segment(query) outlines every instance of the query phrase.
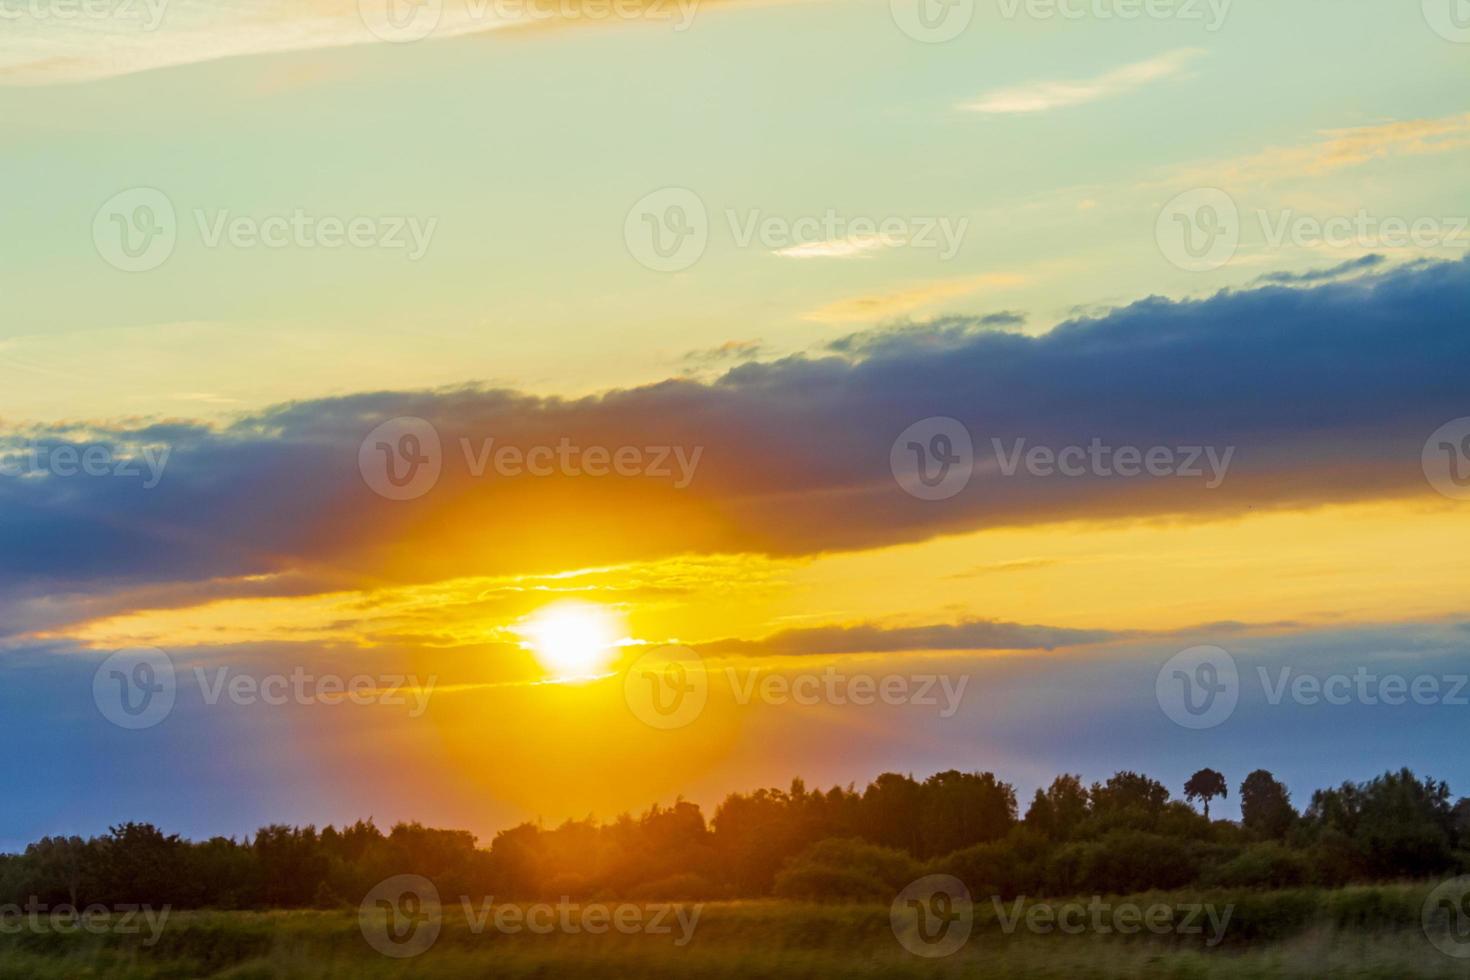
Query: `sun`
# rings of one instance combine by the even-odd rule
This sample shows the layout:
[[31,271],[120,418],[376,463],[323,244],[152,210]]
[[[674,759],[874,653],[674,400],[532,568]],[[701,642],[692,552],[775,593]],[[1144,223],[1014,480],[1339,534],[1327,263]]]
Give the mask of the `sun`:
[[614,655],[622,633],[620,617],[607,607],[585,602],[563,601],[544,607],[521,622],[516,629],[544,669],[557,680],[564,680],[597,676],[605,672]]

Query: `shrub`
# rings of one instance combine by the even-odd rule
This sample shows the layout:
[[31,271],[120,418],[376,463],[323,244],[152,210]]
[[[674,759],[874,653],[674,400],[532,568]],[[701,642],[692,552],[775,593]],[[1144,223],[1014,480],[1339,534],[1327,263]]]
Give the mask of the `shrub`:
[[702,875],[691,873],[679,873],[658,880],[637,885],[630,889],[628,895],[630,899],[641,901],[695,901],[720,897],[720,890]]
[[819,900],[887,900],[910,882],[921,876],[923,869],[906,853],[853,839],[829,839],[815,844],[790,861],[776,877],[773,893],[778,897]]
[[1233,859],[1213,869],[1206,877],[1206,883],[1213,887],[1269,888],[1288,888],[1303,885],[1312,879],[1312,870],[1308,858],[1272,841],[1248,847]]
[[891,899],[896,891],[881,880],[861,871],[813,865],[793,865],[778,873],[773,890],[775,896],[781,898],[820,901],[882,901]]

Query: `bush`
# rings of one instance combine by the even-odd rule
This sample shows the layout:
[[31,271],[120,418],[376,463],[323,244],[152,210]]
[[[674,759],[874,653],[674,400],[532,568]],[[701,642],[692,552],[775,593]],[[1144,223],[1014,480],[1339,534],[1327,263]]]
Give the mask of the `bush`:
[[1206,877],[1206,885],[1213,887],[1266,888],[1288,888],[1301,886],[1312,879],[1312,869],[1306,857],[1273,841],[1249,846],[1233,859],[1213,869]]
[[1044,890],[1044,859],[1050,845],[1047,839],[1025,827],[1013,829],[1002,841],[977,845],[957,851],[938,860],[936,866],[938,870],[955,876],[965,883],[974,897],[993,896],[1010,899],[1023,894],[1036,895]]
[[773,892],[777,897],[820,900],[887,900],[909,883],[922,875],[923,870],[907,853],[852,839],[829,839],[815,844],[790,861],[776,877]]
[[923,868],[906,852],[868,843],[859,839],[839,838],[821,841],[811,846],[791,860],[786,867],[812,866],[859,871],[895,889],[900,889],[924,873]]
[[812,865],[790,866],[777,874],[772,894],[779,898],[819,901],[890,901],[896,891],[881,880],[861,871]]
[[691,873],[682,873],[669,876],[658,880],[637,885],[629,890],[628,898],[638,901],[694,901],[711,899],[721,897],[719,889],[702,875]]
[[1114,831],[1099,841],[1067,845],[1056,852],[1046,866],[1045,881],[1052,894],[1076,894],[1080,893],[1115,894],[1182,887],[1195,879],[1200,861],[1198,848],[1185,841],[1137,831]]

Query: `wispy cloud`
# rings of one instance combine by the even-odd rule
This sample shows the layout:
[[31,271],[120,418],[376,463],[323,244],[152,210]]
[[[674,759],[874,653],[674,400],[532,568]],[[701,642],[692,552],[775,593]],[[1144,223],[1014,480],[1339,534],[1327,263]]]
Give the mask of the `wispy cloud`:
[[825,323],[843,323],[869,321],[902,315],[937,301],[971,294],[984,289],[1003,289],[1024,285],[1028,280],[1026,276],[1010,273],[994,273],[958,279],[953,279],[927,283],[886,293],[866,295],[831,303],[805,314],[804,319]]
[[1170,174],[1168,183],[1177,185],[1242,187],[1262,185],[1284,180],[1310,180],[1333,172],[1358,167],[1377,160],[1409,156],[1429,156],[1470,149],[1470,112],[1435,118],[1398,120],[1366,126],[1319,131],[1313,141],[1290,146],[1274,146],[1253,154],[1191,166]]
[[870,235],[853,235],[824,241],[804,243],[775,250],[774,254],[782,257],[803,259],[816,258],[845,258],[861,256],[878,249],[902,246],[908,239],[904,236],[874,234]]
[[964,110],[989,114],[1020,114],[1040,112],[1086,104],[1117,96],[1159,81],[1184,75],[1193,61],[1205,53],[1199,49],[1179,49],[1148,60],[1131,64],[1090,79],[1059,81],[1046,81],[994,90],[960,106]]
[[701,364],[711,364],[729,362],[746,362],[761,356],[766,351],[759,340],[731,340],[715,347],[689,351],[682,357],[685,362]]
[[[599,19],[574,4],[496,4],[486,0],[454,0],[399,7],[396,0],[257,0],[248,4],[225,0],[138,0],[129,4],[103,4],[95,14],[60,17],[23,16],[5,21],[0,36],[0,85],[38,85],[79,82],[232,57],[394,42],[428,41],[511,27],[523,28],[585,22]],[[617,7],[616,19],[656,21],[686,30],[699,7],[716,0],[637,0]]]

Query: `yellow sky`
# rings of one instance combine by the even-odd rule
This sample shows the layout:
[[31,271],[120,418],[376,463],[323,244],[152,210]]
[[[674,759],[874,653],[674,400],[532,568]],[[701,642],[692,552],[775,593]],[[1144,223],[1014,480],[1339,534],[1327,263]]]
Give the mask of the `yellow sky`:
[[677,559],[535,577],[477,578],[298,597],[228,599],[183,608],[137,611],[95,620],[56,631],[98,649],[144,644],[174,649],[229,643],[423,644],[437,649],[517,643],[513,624],[540,607],[566,597],[606,603],[626,611],[633,640],[695,643],[730,637],[753,640],[786,629],[871,622],[887,626],[910,626],[975,618],[1091,629],[1169,631],[1220,621],[1322,625],[1431,619],[1457,611],[1470,584],[1470,530],[1456,501],[1417,499],[1250,515],[1231,520],[1052,525],[1033,528],[986,530],[913,544],[792,561],[746,556]]

